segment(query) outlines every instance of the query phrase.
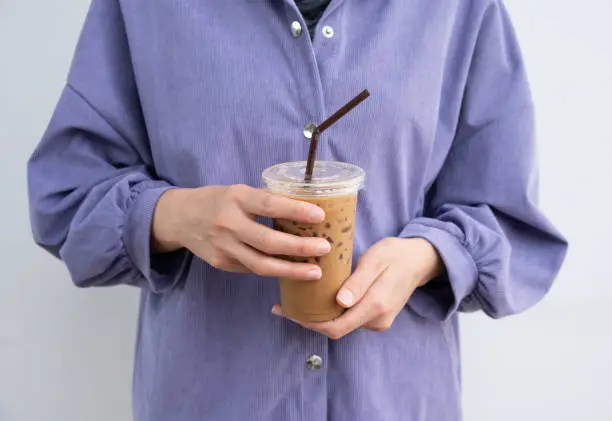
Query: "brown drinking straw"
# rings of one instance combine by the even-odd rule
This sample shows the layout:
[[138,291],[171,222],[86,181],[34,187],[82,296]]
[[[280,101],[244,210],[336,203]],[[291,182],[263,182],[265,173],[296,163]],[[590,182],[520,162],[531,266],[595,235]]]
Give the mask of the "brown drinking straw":
[[367,88],[337,111],[331,116],[315,128],[311,139],[306,170],[305,173],[305,182],[311,182],[314,166],[319,135],[326,130],[358,105],[367,98],[368,98],[370,94]]

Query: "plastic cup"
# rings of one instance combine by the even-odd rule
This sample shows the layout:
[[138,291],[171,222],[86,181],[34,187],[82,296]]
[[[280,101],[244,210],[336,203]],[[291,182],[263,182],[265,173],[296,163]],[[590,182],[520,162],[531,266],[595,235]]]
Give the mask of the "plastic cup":
[[317,224],[310,224],[284,219],[274,219],[274,226],[277,230],[302,237],[314,237],[325,238],[331,245],[332,251],[324,257],[281,257],[291,261],[317,264],[322,270],[322,278],[318,280],[296,280],[280,278],[279,282],[282,311],[287,317],[304,322],[322,322],[336,319],[345,310],[336,302],[336,296],[341,286],[351,273],[353,253],[355,222],[358,192],[364,187],[365,172],[357,166],[346,163],[321,161],[315,163],[312,180],[308,182],[304,181],[307,162],[303,161],[278,164],[264,170],[262,177],[266,188],[272,193],[315,204],[323,209],[326,215],[325,220]]

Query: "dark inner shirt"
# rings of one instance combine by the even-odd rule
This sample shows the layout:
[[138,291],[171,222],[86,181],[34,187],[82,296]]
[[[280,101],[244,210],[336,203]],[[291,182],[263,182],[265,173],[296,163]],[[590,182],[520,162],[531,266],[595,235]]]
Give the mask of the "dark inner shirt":
[[330,2],[330,0],[295,0],[296,4],[303,16],[308,27],[309,32],[312,39],[314,34],[314,30],[316,25],[323,13],[325,9]]

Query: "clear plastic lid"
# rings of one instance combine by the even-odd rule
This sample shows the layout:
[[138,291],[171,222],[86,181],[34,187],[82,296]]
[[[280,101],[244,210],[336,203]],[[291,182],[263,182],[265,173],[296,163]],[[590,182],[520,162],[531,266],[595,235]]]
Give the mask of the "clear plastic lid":
[[312,181],[306,183],[305,178],[306,161],[277,164],[264,170],[262,177],[265,185],[271,192],[299,197],[319,197],[355,194],[365,185],[365,172],[358,166],[351,164],[339,162],[317,161],[314,167]]

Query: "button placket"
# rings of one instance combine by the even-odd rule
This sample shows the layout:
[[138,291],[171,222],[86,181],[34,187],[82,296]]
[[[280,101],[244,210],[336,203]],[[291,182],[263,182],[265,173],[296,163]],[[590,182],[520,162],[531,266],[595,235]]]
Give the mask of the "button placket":
[[[315,44],[314,40],[309,36],[306,23],[297,6],[293,0],[285,0],[286,5],[285,10],[287,19],[285,29],[289,25],[288,38],[292,40],[285,45],[295,52],[288,55],[294,63],[294,77],[297,83],[297,88],[296,92],[299,96],[302,104],[302,111],[299,117],[302,122],[302,136],[309,141],[317,126],[313,122],[323,121],[327,116],[325,108],[325,101],[317,59]],[[304,142],[300,146],[302,155],[306,158],[310,142]],[[326,152],[322,146],[318,154],[318,159],[324,160]],[[328,10],[335,7],[334,2],[339,0],[333,0]],[[317,30],[318,38],[323,38],[320,34],[320,26]]]
[[[333,82],[341,77],[340,73],[341,71],[343,48],[343,41],[342,37],[347,26],[345,8],[338,5],[339,1],[334,8],[325,13],[321,20],[317,29],[317,36],[315,42],[315,48],[321,82],[324,92],[329,88],[333,91]],[[321,150],[324,151],[326,147],[325,140],[322,145]]]
[[302,395],[305,399],[304,404],[303,420],[322,420],[327,419],[326,413],[327,413],[326,403],[328,399],[328,391],[326,386],[328,381],[327,364],[329,343],[325,336],[312,332],[304,332],[310,339],[304,345],[308,349],[308,353],[302,355],[301,365],[303,376],[303,382],[301,383]]

